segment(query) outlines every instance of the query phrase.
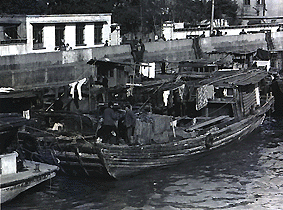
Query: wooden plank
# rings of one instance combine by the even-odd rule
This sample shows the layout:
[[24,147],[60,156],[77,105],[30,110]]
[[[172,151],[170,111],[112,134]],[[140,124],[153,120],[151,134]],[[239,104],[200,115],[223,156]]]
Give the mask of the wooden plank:
[[199,124],[196,124],[196,125],[189,128],[187,129],[191,131],[194,130],[195,130],[208,125],[211,124],[215,123],[229,117],[230,116],[220,116],[216,118],[214,118],[212,119]]

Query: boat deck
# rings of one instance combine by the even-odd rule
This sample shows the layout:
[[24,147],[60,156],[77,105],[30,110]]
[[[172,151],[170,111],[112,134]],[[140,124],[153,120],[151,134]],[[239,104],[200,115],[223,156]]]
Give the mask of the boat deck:
[[[24,181],[25,180],[33,179],[35,177],[39,177],[43,175],[54,177],[53,172],[59,170],[59,169],[57,166],[45,164],[27,160],[25,160],[24,165],[24,171],[19,172],[14,174],[0,175],[1,184],[0,182],[0,184],[1,188],[6,187],[20,183]],[[38,166],[39,170],[35,170]]]

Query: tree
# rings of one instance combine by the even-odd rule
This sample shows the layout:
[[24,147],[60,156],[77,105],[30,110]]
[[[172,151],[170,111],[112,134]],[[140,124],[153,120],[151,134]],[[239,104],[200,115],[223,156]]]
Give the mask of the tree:
[[[173,8],[174,15],[175,19],[174,19],[177,23],[178,21],[185,22],[196,23],[201,21],[204,20],[210,20],[211,16],[211,1],[186,0],[176,0],[176,3],[175,8]],[[227,19],[229,23],[229,24],[233,25],[238,23],[237,14],[238,6],[236,2],[232,0],[215,0],[215,19]]]
[[42,11],[42,6],[38,0],[12,0],[8,1],[0,1],[0,12],[6,14],[40,14]]
[[[104,13],[112,13],[112,20],[120,25],[122,34],[130,32],[135,33],[142,30],[143,33],[147,33],[155,31],[162,26],[163,22],[169,20],[177,22],[187,22],[196,24],[203,20],[210,20],[211,10],[211,1],[201,0],[176,0],[172,1],[162,0],[12,0],[6,1],[2,0],[0,3],[0,13],[17,14],[81,14]],[[237,12],[238,6],[234,0],[215,0],[215,18],[223,18],[228,20],[230,25],[237,24]]]

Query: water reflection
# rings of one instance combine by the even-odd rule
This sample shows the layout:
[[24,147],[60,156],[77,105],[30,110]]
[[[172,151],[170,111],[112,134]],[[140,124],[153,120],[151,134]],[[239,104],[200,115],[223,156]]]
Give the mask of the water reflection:
[[106,181],[90,179],[84,179],[62,176],[58,176],[52,181],[51,190],[48,182],[39,186],[21,195],[13,201],[4,205],[2,209],[112,209],[147,209],[242,209],[283,209],[281,202],[283,195],[283,180],[282,176],[283,168],[282,164],[283,156],[283,141],[282,137],[283,119],[271,119],[266,121],[258,133],[250,136],[243,141],[237,142],[206,156],[194,161],[188,161],[174,167],[162,169],[153,170],[132,178],[116,181]]

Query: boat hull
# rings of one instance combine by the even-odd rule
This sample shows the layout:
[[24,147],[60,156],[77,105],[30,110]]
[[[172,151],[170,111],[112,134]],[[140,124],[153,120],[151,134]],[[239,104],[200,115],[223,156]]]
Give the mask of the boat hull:
[[[0,187],[1,193],[1,203],[4,203],[8,201],[13,199],[21,193],[45,181],[49,180],[55,176],[58,169],[58,167],[46,164],[36,162],[32,161],[25,161],[24,165],[27,170],[14,174],[2,175],[0,176],[1,182]],[[39,164],[39,171],[35,170],[36,166],[36,164]]]
[[143,171],[157,167],[170,166],[186,160],[190,157],[206,153],[228,144],[234,141],[238,141],[258,128],[265,118],[265,114],[271,107],[274,101],[273,97],[258,110],[256,114],[250,116],[244,119],[236,121],[232,124],[213,133],[208,133],[194,137],[180,140],[176,140],[168,143],[147,145],[136,145],[132,146],[124,145],[113,145],[101,143],[97,143],[97,152],[110,176],[111,176],[117,179],[139,173]]

